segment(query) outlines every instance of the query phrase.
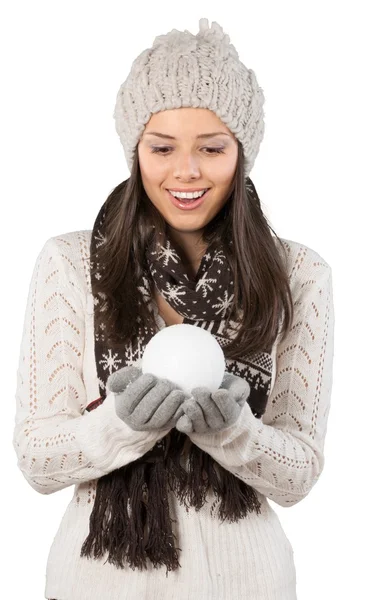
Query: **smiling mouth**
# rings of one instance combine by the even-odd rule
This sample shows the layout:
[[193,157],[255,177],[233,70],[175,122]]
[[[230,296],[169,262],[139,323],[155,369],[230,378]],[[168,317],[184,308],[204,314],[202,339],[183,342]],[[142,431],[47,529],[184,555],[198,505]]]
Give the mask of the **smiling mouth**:
[[173,205],[177,208],[183,210],[191,210],[197,208],[204,203],[206,196],[209,194],[210,188],[208,188],[205,193],[201,196],[197,198],[181,198],[175,197],[171,194],[169,190],[166,190],[169,198]]

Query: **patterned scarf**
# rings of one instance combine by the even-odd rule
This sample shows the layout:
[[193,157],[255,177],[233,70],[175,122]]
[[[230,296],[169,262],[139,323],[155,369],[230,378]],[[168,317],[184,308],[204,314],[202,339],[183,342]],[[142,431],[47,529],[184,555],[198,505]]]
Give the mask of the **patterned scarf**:
[[[81,556],[100,558],[107,552],[109,562],[122,569],[127,562],[131,568],[147,569],[149,560],[155,567],[166,565],[167,571],[179,569],[178,550],[169,511],[168,496],[170,490],[186,508],[193,507],[199,511],[207,500],[207,493],[212,491],[216,498],[210,509],[211,517],[234,522],[254,511],[259,515],[261,505],[254,489],[219,465],[211,456],[192,443],[189,437],[174,428],[149,451],[138,459],[98,479],[95,501],[89,523],[89,533],[82,546]],[[146,302],[150,311],[158,312],[151,295],[151,277],[159,292],[178,313],[184,317],[184,323],[202,327],[212,334],[223,349],[234,336],[237,323],[224,320],[233,300],[233,277],[223,247],[211,245],[207,248],[194,281],[189,278],[175,246],[168,236],[165,246],[158,244],[156,251],[146,250],[149,273],[145,272],[138,286],[142,301]],[[106,398],[106,382],[111,373],[125,366],[134,365],[139,366],[146,344],[157,331],[138,325],[138,338],[121,349],[109,348],[105,345],[104,325],[95,330],[95,352],[100,394],[100,398],[89,404],[86,410],[96,409]],[[226,359],[226,370],[247,380],[252,390],[247,401],[255,417],[260,418],[265,411],[271,383],[272,359],[269,353],[261,352],[235,360]],[[93,228],[90,249],[93,254],[106,240],[103,230],[106,210],[104,205],[100,210]],[[94,303],[100,302],[94,294]],[[97,263],[97,272],[102,267]],[[98,272],[92,278],[92,283]]]

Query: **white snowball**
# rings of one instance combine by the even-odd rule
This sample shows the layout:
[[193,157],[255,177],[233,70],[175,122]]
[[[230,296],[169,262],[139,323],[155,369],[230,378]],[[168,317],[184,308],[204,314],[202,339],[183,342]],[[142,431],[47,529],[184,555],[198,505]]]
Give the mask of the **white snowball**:
[[195,387],[202,386],[206,387],[213,393],[219,388],[222,382],[225,370],[225,361],[224,354],[219,344],[212,334],[198,326],[183,324],[178,324],[165,327],[156,334],[152,338],[146,346],[141,363],[142,373],[151,373],[160,378],[166,378],[188,393]]

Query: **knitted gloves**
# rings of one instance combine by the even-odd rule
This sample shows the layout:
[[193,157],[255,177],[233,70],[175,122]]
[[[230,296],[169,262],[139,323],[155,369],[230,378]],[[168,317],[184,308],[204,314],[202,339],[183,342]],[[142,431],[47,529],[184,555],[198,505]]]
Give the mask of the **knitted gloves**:
[[178,420],[176,424],[176,429],[187,434],[192,433],[211,433],[219,431],[228,427],[235,423],[239,416],[246,400],[249,396],[250,392],[250,386],[246,380],[232,374],[225,372],[224,378],[220,388],[216,392],[212,393],[205,387],[198,387],[193,389],[190,397],[186,399],[182,406],[184,413]]
[[182,403],[186,398],[186,394],[174,384],[166,379],[160,379],[151,374],[142,374],[142,370],[134,366],[121,368],[108,378],[106,385],[109,390],[115,394],[115,407],[117,415],[133,430],[142,431],[169,429],[175,426],[176,422],[183,413],[182,408]]
[[212,394],[206,387],[195,387],[189,396],[167,379],[160,379],[151,374],[143,374],[140,368],[130,366],[121,369],[113,373],[107,380],[107,388],[115,394],[115,406],[117,415],[132,429],[139,431],[170,429],[174,427],[184,433],[211,433],[219,431],[228,427],[235,423],[239,416],[243,406],[250,393],[250,386],[246,380],[226,372],[220,388]]

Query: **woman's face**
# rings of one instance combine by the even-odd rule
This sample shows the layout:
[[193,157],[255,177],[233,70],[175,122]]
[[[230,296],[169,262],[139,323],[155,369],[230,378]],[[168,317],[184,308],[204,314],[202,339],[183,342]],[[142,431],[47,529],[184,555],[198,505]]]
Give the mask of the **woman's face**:
[[[142,179],[146,194],[173,230],[183,233],[200,232],[212,220],[228,200],[230,188],[237,164],[238,149],[237,140],[231,132],[213,112],[207,109],[189,107],[162,111],[153,115],[147,124],[138,145],[138,155]],[[181,190],[188,191],[201,190],[209,188],[201,204],[193,209],[185,210],[178,207],[173,203],[169,190]]]

